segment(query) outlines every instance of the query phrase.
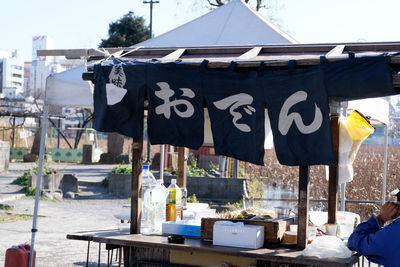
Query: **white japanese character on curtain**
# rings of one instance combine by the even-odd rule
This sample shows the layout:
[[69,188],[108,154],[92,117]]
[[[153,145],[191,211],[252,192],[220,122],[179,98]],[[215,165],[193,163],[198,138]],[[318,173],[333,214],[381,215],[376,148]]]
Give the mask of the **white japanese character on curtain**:
[[127,90],[123,88],[125,86],[126,82],[126,76],[122,66],[120,66],[114,65],[109,75],[109,83],[106,84],[106,89],[107,105],[113,105],[120,102],[127,92]]
[[243,117],[241,113],[235,110],[240,107],[244,106],[243,108],[247,114],[251,115],[256,112],[255,108],[251,106],[253,99],[251,95],[243,93],[230,96],[218,101],[212,102],[216,107],[221,110],[225,110],[229,107],[229,111],[233,118],[232,122],[236,128],[243,132],[251,132],[251,128],[247,124],[243,123],[237,123],[237,121]]
[[303,91],[298,91],[287,98],[282,107],[279,116],[278,129],[282,135],[286,135],[294,121],[299,131],[304,134],[310,134],[316,131],[321,127],[323,119],[322,113],[319,107],[315,103],[315,112],[314,119],[312,123],[308,125],[304,125],[301,115],[299,113],[295,112],[288,114],[290,108],[296,104],[303,101],[307,100],[307,92]]
[[[156,114],[159,115],[163,114],[166,119],[170,119],[171,115],[171,107],[173,107],[176,114],[183,118],[187,118],[191,117],[194,113],[194,108],[192,104],[188,100],[184,99],[175,99],[170,102],[170,99],[175,93],[170,87],[168,83],[164,82],[158,82],[157,85],[162,89],[159,91],[155,91],[156,96],[165,102],[161,105],[157,106],[155,109]],[[193,98],[195,97],[195,93],[191,89],[187,88],[178,88],[183,92],[182,97]],[[183,105],[187,108],[184,112],[177,109],[177,105]]]

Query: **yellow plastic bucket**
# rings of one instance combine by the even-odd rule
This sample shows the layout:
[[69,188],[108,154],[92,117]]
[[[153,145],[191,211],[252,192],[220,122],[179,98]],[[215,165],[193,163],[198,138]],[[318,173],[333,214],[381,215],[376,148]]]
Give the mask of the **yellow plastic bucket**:
[[366,139],[369,135],[373,133],[375,129],[374,128],[369,122],[362,114],[355,110],[347,117],[346,122],[346,128],[350,137],[353,141],[362,141]]

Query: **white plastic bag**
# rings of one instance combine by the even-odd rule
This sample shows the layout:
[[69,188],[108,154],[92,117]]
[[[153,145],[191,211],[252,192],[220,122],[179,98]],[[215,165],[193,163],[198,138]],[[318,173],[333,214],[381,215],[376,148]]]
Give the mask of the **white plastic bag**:
[[333,258],[331,257],[340,258],[347,258],[351,257],[352,253],[347,247],[345,243],[339,238],[335,236],[330,236],[326,235],[324,236],[318,237],[309,245],[302,252],[302,256],[311,256],[321,258]]

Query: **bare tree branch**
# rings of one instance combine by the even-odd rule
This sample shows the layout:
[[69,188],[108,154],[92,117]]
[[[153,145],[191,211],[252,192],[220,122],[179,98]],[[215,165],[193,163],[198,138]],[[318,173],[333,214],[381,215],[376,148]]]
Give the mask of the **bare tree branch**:
[[66,142],[70,149],[72,149],[72,145],[71,145],[66,137],[63,133],[57,126],[55,122],[51,119],[49,118],[50,123],[57,129],[58,134],[62,136],[62,137]]
[[[217,7],[219,7],[231,1],[232,0],[223,1],[225,0],[207,0],[210,6]],[[258,11],[263,8],[268,8],[267,1],[268,0],[256,0],[256,11]],[[251,1],[249,0],[244,0],[244,2],[248,4]],[[266,4],[263,4],[264,3]]]
[[256,9],[256,11],[259,11],[260,7],[261,9],[262,4],[262,0],[257,0]]
[[[78,128],[85,128],[88,123],[93,119],[93,114],[90,109],[80,109],[80,112],[82,116],[82,121],[79,121]],[[76,133],[75,139],[74,148],[77,148],[80,140],[84,131],[82,129],[78,129],[80,130],[77,130],[77,135]]]

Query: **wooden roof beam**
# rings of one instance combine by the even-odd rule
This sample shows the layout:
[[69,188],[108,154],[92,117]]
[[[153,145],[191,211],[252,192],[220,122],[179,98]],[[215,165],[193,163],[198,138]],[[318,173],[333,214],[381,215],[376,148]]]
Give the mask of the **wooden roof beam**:
[[[339,46],[344,45],[348,51],[359,52],[365,52],[370,51],[381,52],[400,51],[400,42],[380,42],[378,43],[346,43],[324,44],[299,44],[277,45],[266,45],[262,46],[262,52],[266,54],[271,53],[284,53],[288,54],[293,53],[310,53],[317,52],[325,54]],[[126,52],[137,49],[137,50],[128,55],[132,57],[139,55],[167,55],[179,49],[186,49],[185,53],[188,55],[195,55],[202,54],[206,55],[213,54],[241,54],[245,53],[250,49],[257,47],[258,46],[211,46],[207,47],[195,47],[187,48],[183,47],[151,48],[136,48],[132,47],[124,48],[106,48],[105,50],[110,54],[123,49]],[[38,56],[103,56],[108,53],[101,52],[99,49],[61,49],[59,50],[38,50]]]

